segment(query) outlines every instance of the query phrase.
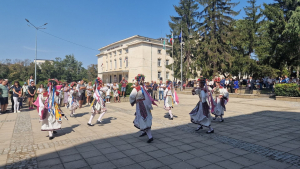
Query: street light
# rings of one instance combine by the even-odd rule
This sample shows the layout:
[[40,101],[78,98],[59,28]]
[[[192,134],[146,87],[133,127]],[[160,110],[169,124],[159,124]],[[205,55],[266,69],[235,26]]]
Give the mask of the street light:
[[37,27],[31,23],[28,19],[24,19],[31,25],[27,25],[29,26],[32,25],[36,30],[36,47],[35,62],[35,85],[36,83],[36,68],[37,54],[37,31],[40,29],[47,29],[42,26],[44,26],[48,24],[49,23],[46,23],[38,27]]

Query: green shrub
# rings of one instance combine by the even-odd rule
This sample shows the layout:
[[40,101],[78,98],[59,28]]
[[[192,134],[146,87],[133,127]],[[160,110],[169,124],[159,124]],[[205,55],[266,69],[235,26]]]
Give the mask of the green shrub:
[[300,97],[299,85],[292,83],[287,83],[283,84],[276,84],[275,87],[275,95],[278,96],[283,96],[296,97]]
[[[130,94],[133,89],[133,88],[130,87],[134,84],[132,83],[128,83],[126,87],[126,90],[125,95],[130,95]],[[120,83],[119,85],[119,90],[121,93],[121,87],[122,87]]]

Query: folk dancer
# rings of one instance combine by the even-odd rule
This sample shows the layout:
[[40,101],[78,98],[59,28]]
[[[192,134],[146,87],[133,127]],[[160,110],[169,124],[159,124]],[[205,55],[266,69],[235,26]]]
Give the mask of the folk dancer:
[[213,120],[217,120],[215,119],[220,116],[220,122],[224,122],[223,115],[224,115],[224,111],[226,111],[226,107],[225,106],[228,102],[229,95],[228,91],[224,87],[220,86],[220,79],[218,76],[215,80],[216,87],[213,88],[212,91],[213,94],[215,99],[214,100],[214,105],[212,105],[212,114],[216,115],[215,116],[213,119]]
[[153,109],[152,104],[157,106],[156,104],[145,88],[144,85],[145,76],[142,74],[137,74],[139,75],[135,77],[136,81],[135,86],[136,86],[132,91],[130,95],[130,103],[133,107],[136,103],[136,107],[135,118],[133,122],[135,127],[141,130],[142,132],[143,133],[139,136],[141,137],[147,135],[148,139],[147,143],[151,143],[153,141],[153,137],[151,133],[152,120],[152,116],[151,111]]
[[61,129],[62,120],[62,116],[64,116],[64,114],[61,110],[59,105],[58,104],[58,97],[56,94],[56,86],[59,82],[55,79],[49,79],[48,82],[49,89],[48,87],[48,92],[45,90],[40,94],[38,100],[39,98],[38,113],[39,111],[40,120],[42,123],[41,130],[44,131],[48,131],[49,133],[49,140],[51,140],[54,138],[53,133],[56,133],[55,129],[56,130]]
[[197,80],[200,82],[199,88],[196,88],[192,90],[192,94],[195,95],[195,94],[198,95],[200,100],[199,101],[194,109],[190,112],[191,122],[195,124],[197,124],[200,126],[194,131],[200,131],[198,130],[203,129],[203,126],[208,128],[210,129],[206,132],[207,134],[214,133],[214,129],[211,126],[211,120],[212,118],[210,114],[210,108],[209,106],[212,102],[212,98],[210,92],[209,93],[207,86],[204,84],[206,83],[205,79],[201,79]]
[[173,115],[171,110],[174,106],[174,103],[177,104],[179,103],[177,93],[176,93],[171,80],[167,80],[166,85],[167,85],[164,91],[164,105],[165,111],[166,109],[169,113],[169,120],[173,120]]
[[105,102],[104,102],[106,91],[109,89],[106,87],[102,87],[103,83],[100,77],[98,77],[95,81],[95,85],[93,97],[94,99],[91,105],[92,111],[92,113],[88,123],[86,124],[89,126],[94,126],[94,124],[91,124],[93,119],[96,114],[100,114],[100,115],[97,121],[97,124],[101,124],[102,122],[101,120],[106,112],[107,112],[107,107],[106,109]]
[[78,91],[76,88],[77,85],[76,82],[72,82],[70,85],[69,97],[68,99],[69,105],[69,109],[71,112],[70,117],[74,117],[75,111],[79,106],[79,103],[77,99]]

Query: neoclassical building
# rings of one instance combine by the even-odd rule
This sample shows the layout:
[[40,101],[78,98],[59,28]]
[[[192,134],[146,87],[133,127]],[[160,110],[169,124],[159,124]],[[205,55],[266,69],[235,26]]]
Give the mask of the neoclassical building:
[[165,50],[163,47],[163,40],[153,39],[137,35],[124,39],[108,45],[99,49],[100,53],[97,55],[98,59],[98,76],[102,78],[104,83],[120,82],[123,76],[129,81],[127,82],[132,82],[135,76],[139,73],[146,75],[146,81],[156,81],[169,79],[173,80],[173,71],[165,66],[173,63],[173,59],[166,52],[166,49],[171,49],[171,46],[165,45]]

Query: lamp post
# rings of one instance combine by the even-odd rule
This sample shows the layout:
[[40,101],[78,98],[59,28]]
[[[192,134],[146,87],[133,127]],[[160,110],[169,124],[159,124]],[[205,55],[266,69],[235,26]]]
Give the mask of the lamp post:
[[40,29],[47,29],[42,26],[44,26],[48,24],[46,23],[44,24],[38,27],[37,27],[31,23],[28,19],[24,19],[31,25],[29,25],[28,26],[32,25],[30,26],[33,26],[36,30],[36,39],[35,37],[36,42],[36,46],[35,59],[35,85],[36,83],[36,67],[37,63],[36,65],[37,59],[37,31]]

